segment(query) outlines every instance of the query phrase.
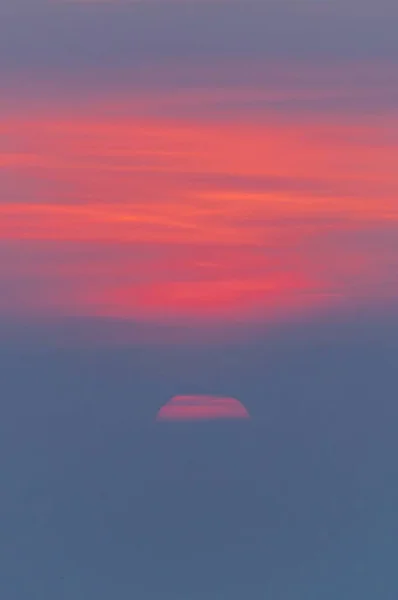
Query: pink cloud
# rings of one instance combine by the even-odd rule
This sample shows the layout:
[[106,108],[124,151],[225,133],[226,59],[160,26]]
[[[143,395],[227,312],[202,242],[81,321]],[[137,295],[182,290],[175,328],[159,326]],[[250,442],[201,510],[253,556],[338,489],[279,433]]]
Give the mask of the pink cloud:
[[[230,319],[287,314],[358,294],[377,295],[382,288],[394,292],[391,252],[382,244],[365,244],[372,232],[394,231],[398,228],[396,142],[384,119],[300,122],[279,120],[266,110],[256,122],[244,113],[241,119],[199,121],[192,118],[177,119],[139,114],[106,116],[107,103],[97,103],[90,114],[55,106],[51,112],[17,111],[0,122],[0,130],[9,144],[0,148],[0,166],[18,180],[18,193],[13,196],[8,177],[9,199],[5,194],[0,201],[0,241],[20,248],[1,261],[0,273],[9,291],[1,300],[1,310],[30,309],[74,314],[159,319],[174,317]],[[35,264],[29,256],[37,244],[46,249]],[[70,251],[77,247],[93,251],[79,254]],[[118,104],[128,103],[124,96]]]

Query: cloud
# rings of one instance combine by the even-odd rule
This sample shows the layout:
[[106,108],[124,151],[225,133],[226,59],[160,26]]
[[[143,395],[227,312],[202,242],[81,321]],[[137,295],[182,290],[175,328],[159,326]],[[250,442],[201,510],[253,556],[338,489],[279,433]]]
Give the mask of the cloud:
[[[143,589],[148,598],[198,593],[198,581],[204,596],[226,591],[229,598],[239,600],[242,591],[270,589],[283,599],[296,600],[298,592],[318,598],[327,590],[343,598],[347,580],[358,597],[376,597],[386,584],[393,590],[396,581],[395,554],[391,557],[391,528],[397,521],[395,501],[397,441],[396,317],[355,310],[355,315],[262,330],[257,326],[238,343],[221,337],[218,343],[152,344],[132,343],[116,348],[113,339],[127,330],[129,323],[90,323],[88,319],[36,327],[20,321],[11,333],[10,323],[1,323],[0,366],[2,381],[1,438],[2,504],[8,516],[0,542],[4,558],[2,567],[10,575],[1,582],[5,597],[24,594],[25,586],[49,600],[64,586],[78,599],[80,592],[104,600],[117,591],[131,596]],[[183,388],[194,394],[220,394],[242,399],[253,418],[246,423],[174,424],[162,428],[153,425],[158,408]],[[86,344],[82,338],[90,329],[101,333],[103,343]],[[9,553],[10,540],[16,540],[15,552]],[[80,338],[71,343],[71,330]]]
[[[0,303],[3,313],[50,312],[54,314],[88,314],[161,320],[172,318],[273,318],[343,302],[349,304],[362,298],[395,298],[396,267],[389,240],[397,228],[396,140],[391,129],[392,118],[323,120],[275,119],[273,113],[264,112],[261,119],[246,118],[244,110],[240,120],[180,118],[107,113],[107,101],[93,105],[90,117],[85,110],[54,105],[52,112],[16,109],[0,122],[3,137],[0,158],[8,191],[0,203],[1,271],[4,292]],[[365,245],[376,236],[380,243]]]

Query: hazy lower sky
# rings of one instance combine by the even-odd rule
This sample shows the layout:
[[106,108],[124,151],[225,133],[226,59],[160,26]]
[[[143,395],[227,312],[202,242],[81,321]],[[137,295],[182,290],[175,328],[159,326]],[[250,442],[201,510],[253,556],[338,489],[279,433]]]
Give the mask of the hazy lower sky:
[[[391,0],[256,1],[252,0],[2,0],[0,11],[0,441],[0,595],[7,600],[222,600],[241,600],[396,600],[398,587],[396,572],[398,482],[396,473],[398,274],[398,3]],[[173,397],[237,398],[251,415],[250,420],[227,422],[155,422],[159,409]]]

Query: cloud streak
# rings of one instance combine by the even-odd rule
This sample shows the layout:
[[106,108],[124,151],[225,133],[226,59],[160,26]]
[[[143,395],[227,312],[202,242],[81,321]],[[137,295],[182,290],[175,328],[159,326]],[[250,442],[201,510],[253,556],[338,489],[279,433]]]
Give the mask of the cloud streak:
[[[391,129],[384,129],[385,119],[346,121],[276,119],[266,110],[258,120],[242,110],[240,120],[165,116],[108,116],[107,103],[97,104],[91,116],[61,107],[48,115],[39,111],[15,113],[0,123],[4,139],[0,160],[3,173],[13,174],[19,188],[12,196],[2,195],[0,203],[0,237],[10,253],[7,266],[2,268],[2,276],[9,293],[3,295],[2,311],[33,310],[152,319],[185,316],[210,318],[263,317],[361,297],[395,296],[394,255],[386,260],[388,242],[367,245],[365,241],[398,229],[397,195],[398,187],[395,164],[396,141]],[[47,246],[38,265],[29,261],[30,248]],[[89,248],[86,260],[70,253],[72,247]],[[16,244],[24,243],[24,260],[17,263]],[[133,113],[135,98],[130,98],[130,109]],[[34,285],[32,274],[42,282]],[[148,247],[153,255],[145,259]],[[125,96],[117,102],[128,103]]]
[[219,2],[145,2],[131,6],[33,2],[2,6],[0,25],[0,59],[3,70],[0,104],[0,310],[5,314],[87,315],[164,321],[168,319],[268,319],[329,305],[393,301],[397,294],[395,237],[398,229],[396,156],[398,144],[398,115],[397,44],[392,25],[396,6],[386,2],[383,14],[369,3],[361,4],[361,21],[356,16],[357,3]]

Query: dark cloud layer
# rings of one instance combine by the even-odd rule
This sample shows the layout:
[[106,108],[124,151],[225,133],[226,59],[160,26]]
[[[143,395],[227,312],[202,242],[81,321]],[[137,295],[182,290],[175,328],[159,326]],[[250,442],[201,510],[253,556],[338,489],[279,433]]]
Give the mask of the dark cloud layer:
[[[395,558],[397,549],[396,483],[397,419],[395,361],[397,342],[389,319],[376,319],[366,312],[327,323],[297,325],[248,335],[245,342],[209,344],[158,345],[84,348],[80,343],[57,349],[55,327],[37,329],[30,344],[28,330],[7,334],[2,326],[1,364],[2,400],[0,424],[3,520],[0,544],[0,593],[10,600],[25,600],[39,595],[44,600],[64,595],[81,600],[91,595],[104,600],[115,594],[124,599],[136,594],[143,600],[186,598],[205,600],[225,594],[237,600],[243,596],[260,600],[267,591],[286,600],[351,599],[354,593],[365,600],[388,599],[396,592]],[[233,394],[246,404],[253,418],[249,424],[157,427],[154,421],[157,409],[175,393],[207,393]]]

